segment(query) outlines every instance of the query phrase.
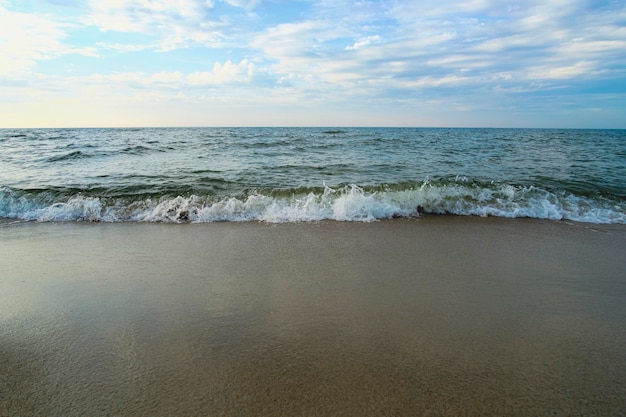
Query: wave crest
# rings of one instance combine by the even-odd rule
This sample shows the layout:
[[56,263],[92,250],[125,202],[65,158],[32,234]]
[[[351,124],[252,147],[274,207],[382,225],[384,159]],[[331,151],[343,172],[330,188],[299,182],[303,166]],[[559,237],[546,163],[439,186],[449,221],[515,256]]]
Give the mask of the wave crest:
[[122,198],[108,198],[78,194],[62,197],[0,188],[0,217],[28,220],[45,221],[163,222],[167,223],[234,221],[261,221],[271,223],[320,221],[325,220],[369,222],[393,217],[416,217],[423,213],[509,217],[525,217],[556,220],[568,220],[593,223],[626,223],[626,205],[623,201],[600,196],[585,197],[564,191],[551,191],[532,186],[472,182],[465,179],[443,180],[409,184],[400,184],[367,188],[355,185],[287,190],[252,191],[246,195],[219,197],[191,195],[171,197],[126,199]]

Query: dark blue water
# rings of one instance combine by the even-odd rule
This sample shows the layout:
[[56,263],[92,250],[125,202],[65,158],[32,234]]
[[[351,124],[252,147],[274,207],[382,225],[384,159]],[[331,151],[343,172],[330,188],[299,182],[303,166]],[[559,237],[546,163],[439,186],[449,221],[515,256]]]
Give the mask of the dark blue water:
[[138,129],[0,129],[0,217],[44,221],[144,221],[187,222],[260,220],[272,222],[311,221],[326,219],[369,221],[381,218],[415,216],[425,212],[508,217],[528,217],[600,223],[624,223],[626,219],[626,130],[351,128],[148,128]]

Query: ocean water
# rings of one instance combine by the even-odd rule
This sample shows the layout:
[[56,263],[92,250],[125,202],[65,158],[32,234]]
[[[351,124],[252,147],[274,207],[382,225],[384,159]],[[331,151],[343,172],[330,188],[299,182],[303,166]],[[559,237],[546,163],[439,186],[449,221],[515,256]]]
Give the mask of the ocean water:
[[626,130],[486,129],[409,128],[125,128],[116,129],[0,129],[0,218],[31,221],[173,222],[177,223],[227,221],[296,222],[321,220],[364,221],[398,217],[417,217],[424,213],[535,218],[595,223],[626,223]]

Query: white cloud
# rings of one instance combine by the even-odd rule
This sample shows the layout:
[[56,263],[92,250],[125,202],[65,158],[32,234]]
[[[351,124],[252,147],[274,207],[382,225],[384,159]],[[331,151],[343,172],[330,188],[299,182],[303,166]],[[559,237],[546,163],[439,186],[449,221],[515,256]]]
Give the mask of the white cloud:
[[261,0],[222,0],[224,1],[232,6],[250,10],[254,8],[260,1]]
[[178,20],[199,21],[203,16],[203,11],[206,6],[195,0],[91,0],[89,4],[91,9],[91,22],[104,31],[137,32],[151,32],[163,25],[173,23]]
[[214,66],[213,71],[203,72],[197,72],[190,74],[186,77],[187,83],[191,86],[213,85],[237,82],[238,83],[243,83],[250,82],[256,73],[255,63],[249,62],[246,58],[238,64],[234,64],[229,60],[224,63],[225,64],[215,63]]
[[161,91],[175,91],[192,90],[202,87],[214,87],[227,86],[232,89],[238,85],[244,86],[250,83],[259,73],[254,63],[244,59],[239,64],[233,63],[229,60],[223,63],[216,62],[211,71],[198,71],[191,73],[186,73],[179,71],[161,71],[152,73],[140,72],[122,72],[110,74],[93,74],[86,76],[39,76],[38,82],[42,89],[59,90],[78,93],[82,90],[96,88],[102,91],[108,90],[125,91],[136,90]]
[[71,54],[90,56],[96,56],[97,52],[95,47],[74,47],[64,42],[68,32],[72,25],[34,14],[21,13],[9,11],[0,5],[0,25],[2,32],[0,39],[0,76],[7,77],[23,76],[25,71],[31,70],[38,61],[52,59]]
[[[389,0],[310,0],[294,2],[247,0],[91,0],[72,18],[38,14],[0,0],[0,77],[19,74],[23,85],[73,92],[82,97],[98,97],[116,90],[144,100],[151,94],[162,100],[201,100],[202,94],[235,104],[257,96],[274,103],[368,103],[410,106],[427,102],[456,103],[451,107],[464,108],[480,94],[481,102],[508,100],[512,97],[529,97],[539,91],[547,95],[576,86],[578,92],[596,80],[623,79],[626,44],[626,4],[608,1],[562,0],[497,1],[493,0],[435,0],[413,1]],[[59,72],[59,65],[36,65],[40,62],[76,54],[95,56],[100,51],[99,75],[67,77]],[[76,74],[90,74],[94,69],[70,58],[63,65],[73,65]],[[92,94],[81,94],[89,88]]]
[[455,86],[466,83],[471,80],[469,77],[462,77],[455,75],[449,75],[441,77],[423,77],[417,80],[404,83],[404,87],[409,87],[430,88],[446,86]]
[[531,68],[527,78],[532,79],[550,79],[554,80],[561,79],[568,79],[580,77],[588,77],[597,69],[597,62],[581,61],[572,65],[562,66],[559,67],[555,66],[548,66]]
[[251,45],[260,49],[268,56],[279,60],[284,57],[305,56],[310,55],[311,53],[321,49],[320,46],[326,41],[334,39],[341,36],[340,30],[330,22],[319,20],[308,20],[295,23],[283,23],[267,29],[258,35],[252,40]]
[[[160,40],[158,49],[165,51],[197,45],[217,47],[235,43],[231,39],[237,38],[236,33],[246,30],[241,21],[233,21],[234,15],[215,15],[216,1],[212,0],[89,0],[90,16],[87,20],[89,25],[94,25],[104,32],[111,31],[126,33],[138,33],[150,35]],[[242,9],[243,16],[238,16],[239,20],[255,7],[260,2],[257,0],[218,0],[234,7]]]
[[91,0],[90,5],[90,13],[89,24],[94,25],[103,31],[113,31],[127,33],[140,33],[150,35],[160,40],[158,49],[165,51],[196,44],[217,46],[222,43],[225,37],[221,29],[226,23],[219,20],[209,20],[207,12],[214,6],[213,2],[204,2],[196,0]]
[[112,50],[124,53],[141,51],[153,49],[156,49],[160,46],[157,44],[143,44],[121,43],[117,43],[97,42],[96,45],[98,48]]
[[360,40],[355,42],[354,44],[350,46],[346,46],[345,50],[355,50],[360,49],[373,43],[380,43],[382,38],[378,35],[374,35],[372,36],[368,36],[363,39]]

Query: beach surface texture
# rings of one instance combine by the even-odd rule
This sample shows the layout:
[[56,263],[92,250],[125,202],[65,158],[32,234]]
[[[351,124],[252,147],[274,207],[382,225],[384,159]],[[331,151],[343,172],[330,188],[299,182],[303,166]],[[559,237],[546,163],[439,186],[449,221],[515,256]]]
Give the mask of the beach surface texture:
[[548,220],[439,215],[368,222],[327,222],[270,224],[258,222],[187,224],[55,222],[5,222],[0,225],[0,416],[491,416],[620,416],[626,411],[626,230],[623,224],[605,225]]

